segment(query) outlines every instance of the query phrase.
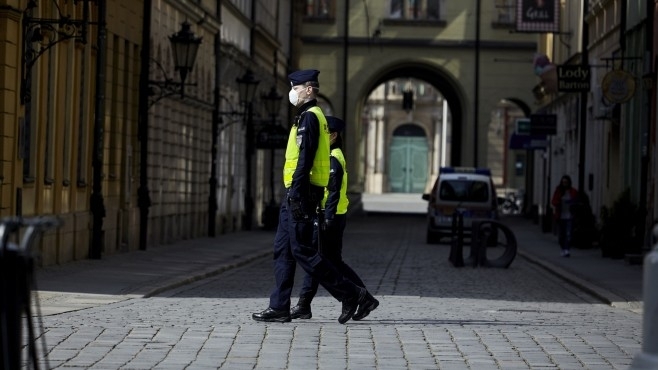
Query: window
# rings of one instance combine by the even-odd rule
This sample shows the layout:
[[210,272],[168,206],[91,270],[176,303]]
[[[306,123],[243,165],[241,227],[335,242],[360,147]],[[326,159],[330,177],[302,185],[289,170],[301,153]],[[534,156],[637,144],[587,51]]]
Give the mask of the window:
[[334,0],[306,0],[306,5],[305,16],[308,18],[334,18]]
[[458,180],[447,180],[441,182],[439,196],[441,200],[449,201],[470,202],[487,202],[489,199],[489,187],[487,183],[482,181]]
[[55,106],[57,105],[56,96],[53,92],[56,84],[56,76],[57,72],[55,67],[56,65],[57,54],[52,49],[46,54],[41,56],[45,59],[47,57],[48,68],[46,86],[49,95],[46,102],[46,110],[43,115],[46,136],[44,146],[45,155],[44,156],[44,184],[49,185],[53,184],[54,180],[54,159],[55,139],[56,111]]
[[391,19],[418,20],[433,20],[437,21],[440,20],[440,0],[390,0],[389,17]]
[[496,8],[495,19],[492,21],[496,24],[505,25],[514,25],[516,17],[516,0],[496,0],[495,4]]
[[90,117],[89,107],[91,106],[92,96],[89,92],[92,88],[89,76],[91,64],[91,48],[88,42],[80,53],[79,60],[81,71],[79,101],[78,136],[77,148],[76,181],[78,186],[86,186],[88,173],[88,161],[90,149],[89,140],[89,129],[88,129]]

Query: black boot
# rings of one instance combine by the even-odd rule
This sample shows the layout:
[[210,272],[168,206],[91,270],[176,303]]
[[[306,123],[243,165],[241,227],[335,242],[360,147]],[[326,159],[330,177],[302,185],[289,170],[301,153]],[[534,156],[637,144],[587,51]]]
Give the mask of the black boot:
[[354,297],[349,298],[342,301],[342,312],[338,319],[339,324],[344,324],[351,319],[357,310],[359,305],[366,300],[367,291],[365,288],[361,288],[358,294]]
[[292,308],[290,312],[291,319],[311,319],[312,315],[311,306],[311,300],[306,298],[300,297],[297,305]]
[[379,306],[379,301],[376,299],[368,292],[364,300],[358,304],[359,306],[356,312],[353,316],[352,319],[357,321],[362,319],[369,315],[371,311],[375,310]]
[[252,318],[256,321],[269,322],[290,322],[291,318],[289,312],[286,310],[276,310],[271,308],[267,308],[267,309],[261,312],[255,313],[252,314]]

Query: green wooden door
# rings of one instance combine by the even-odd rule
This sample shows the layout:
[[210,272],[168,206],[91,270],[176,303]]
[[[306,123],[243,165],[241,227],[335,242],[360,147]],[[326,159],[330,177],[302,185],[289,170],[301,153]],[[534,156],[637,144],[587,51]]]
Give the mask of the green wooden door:
[[393,136],[389,153],[389,171],[388,169],[390,191],[400,193],[422,193],[425,189],[428,173],[428,146],[426,137],[408,136]]

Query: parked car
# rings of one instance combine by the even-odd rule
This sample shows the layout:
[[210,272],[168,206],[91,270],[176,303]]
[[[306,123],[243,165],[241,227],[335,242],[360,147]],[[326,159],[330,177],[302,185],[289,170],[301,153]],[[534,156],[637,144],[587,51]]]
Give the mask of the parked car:
[[494,185],[491,176],[491,171],[487,168],[442,167],[430,193],[423,194],[422,198],[428,201],[427,224],[427,243],[438,243],[442,237],[452,237],[452,225],[453,215],[460,212],[463,216],[463,226],[464,234],[468,237],[471,232],[472,219],[498,219],[498,202]]

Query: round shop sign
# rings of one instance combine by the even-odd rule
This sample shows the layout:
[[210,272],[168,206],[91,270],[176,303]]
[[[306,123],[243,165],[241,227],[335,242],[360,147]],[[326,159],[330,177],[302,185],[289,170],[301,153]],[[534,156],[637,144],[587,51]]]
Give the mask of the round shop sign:
[[603,95],[608,102],[613,103],[623,103],[631,99],[635,93],[636,87],[635,77],[629,73],[622,70],[614,70],[607,73],[604,77],[601,84]]

